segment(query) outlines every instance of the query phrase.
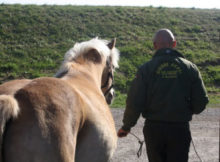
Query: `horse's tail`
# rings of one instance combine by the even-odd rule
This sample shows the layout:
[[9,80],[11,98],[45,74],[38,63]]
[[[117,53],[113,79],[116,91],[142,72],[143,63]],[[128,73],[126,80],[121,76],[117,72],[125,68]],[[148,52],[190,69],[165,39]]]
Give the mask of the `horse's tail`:
[[[19,112],[19,108],[18,103],[13,96],[9,95],[0,95],[0,152],[2,149],[3,136],[4,130],[6,123],[9,119],[17,117],[17,116]],[[1,156],[3,155],[0,155],[0,162],[1,162],[2,158]]]
[[9,119],[17,117],[19,110],[18,104],[14,97],[10,95],[0,95],[0,126],[1,132],[0,134],[2,135],[4,131],[4,128],[6,123]]
[[17,117],[19,110],[18,102],[16,100],[13,96],[9,95],[0,95],[0,122],[1,134],[3,133],[4,129],[6,123],[9,119]]

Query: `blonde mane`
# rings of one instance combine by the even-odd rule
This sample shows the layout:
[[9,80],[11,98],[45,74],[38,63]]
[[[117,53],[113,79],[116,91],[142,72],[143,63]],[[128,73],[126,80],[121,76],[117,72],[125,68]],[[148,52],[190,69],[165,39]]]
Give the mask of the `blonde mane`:
[[106,60],[110,57],[111,57],[113,66],[116,68],[120,67],[119,66],[118,64],[119,58],[119,53],[118,49],[114,47],[112,50],[109,49],[107,45],[110,42],[106,40],[103,40],[96,38],[91,39],[91,40],[79,43],[75,43],[75,44],[72,48],[67,51],[64,57],[64,60],[59,70],[56,74],[55,76],[57,77],[66,72],[69,70],[71,62],[75,60],[80,56],[82,56],[92,49],[96,49]]

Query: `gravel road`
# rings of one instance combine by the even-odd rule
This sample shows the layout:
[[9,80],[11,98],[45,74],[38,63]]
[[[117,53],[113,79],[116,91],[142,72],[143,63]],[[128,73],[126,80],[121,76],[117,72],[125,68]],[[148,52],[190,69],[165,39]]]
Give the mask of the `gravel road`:
[[[220,115],[220,108],[209,108],[199,115],[194,115],[193,119],[190,123],[191,131],[193,140],[197,151],[203,162],[220,162],[219,157],[219,137]],[[137,158],[136,154],[139,148],[139,144],[136,138],[129,134],[126,138],[122,138],[118,139],[118,146],[111,162],[148,162],[146,152],[146,148],[144,143],[142,155],[140,158]],[[112,113],[115,120],[117,131],[121,126],[124,109],[112,109]],[[136,126],[132,128],[131,132],[138,136],[140,139],[144,139],[142,132],[143,127],[144,123],[144,119],[140,118]],[[189,158],[189,162],[201,162],[196,155],[194,148],[191,143]]]

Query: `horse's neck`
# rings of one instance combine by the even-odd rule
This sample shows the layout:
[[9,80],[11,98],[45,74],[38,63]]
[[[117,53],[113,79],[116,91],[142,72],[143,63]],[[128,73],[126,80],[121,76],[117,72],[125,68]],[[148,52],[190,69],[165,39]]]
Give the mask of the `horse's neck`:
[[83,84],[88,83],[86,84],[91,84],[95,87],[99,89],[100,89],[101,85],[101,80],[103,68],[102,65],[97,64],[81,64],[73,63],[70,68],[69,71],[66,76],[68,77],[64,77],[66,81],[67,81],[71,84],[72,83],[74,84],[79,81],[83,82]]

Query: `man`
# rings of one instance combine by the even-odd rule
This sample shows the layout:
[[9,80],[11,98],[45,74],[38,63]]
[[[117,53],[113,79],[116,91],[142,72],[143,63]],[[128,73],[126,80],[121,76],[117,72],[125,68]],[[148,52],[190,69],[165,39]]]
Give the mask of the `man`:
[[187,162],[191,139],[191,135],[189,126],[189,122],[192,118],[192,115],[201,113],[205,109],[208,99],[206,92],[200,73],[196,65],[185,59],[183,55],[177,51],[173,49],[176,45],[176,41],[171,31],[167,29],[161,29],[155,34],[153,42],[156,52],[151,60],[140,67],[135,78],[132,83],[126,102],[126,109],[124,113],[123,124],[122,128],[118,132],[118,137],[125,137],[129,133],[131,128],[135,125],[141,113],[146,120],[143,132],[144,134],[149,162]]

